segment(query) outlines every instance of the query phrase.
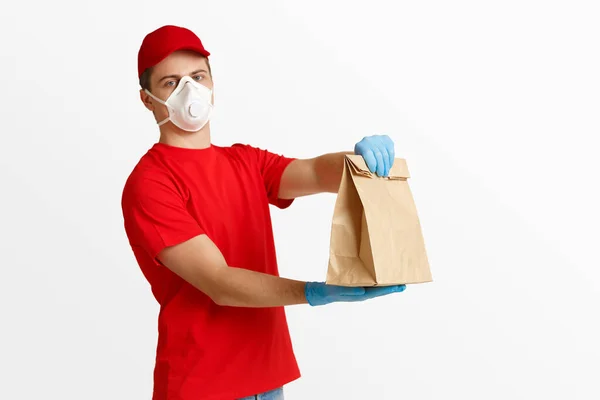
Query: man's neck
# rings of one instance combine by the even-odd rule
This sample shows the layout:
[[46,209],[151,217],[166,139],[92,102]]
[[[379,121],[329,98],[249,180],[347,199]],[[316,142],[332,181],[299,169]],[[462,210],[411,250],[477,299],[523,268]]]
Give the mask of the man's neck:
[[204,149],[210,147],[211,143],[210,126],[210,121],[198,132],[187,132],[173,126],[172,124],[168,123],[161,127],[159,142],[165,144],[176,147],[195,149]]

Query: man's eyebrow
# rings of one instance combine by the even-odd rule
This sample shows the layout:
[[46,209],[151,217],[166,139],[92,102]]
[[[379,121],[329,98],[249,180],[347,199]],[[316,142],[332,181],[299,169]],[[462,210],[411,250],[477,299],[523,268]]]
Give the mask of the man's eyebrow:
[[[182,78],[178,75],[168,75],[163,77],[158,81],[161,82],[166,79],[171,78],[175,79],[179,79]],[[189,74],[191,76],[201,72],[208,72],[204,69],[199,69],[194,71]]]
[[163,77],[158,81],[160,82],[164,80],[170,78],[179,79],[181,78],[177,75],[168,75]]

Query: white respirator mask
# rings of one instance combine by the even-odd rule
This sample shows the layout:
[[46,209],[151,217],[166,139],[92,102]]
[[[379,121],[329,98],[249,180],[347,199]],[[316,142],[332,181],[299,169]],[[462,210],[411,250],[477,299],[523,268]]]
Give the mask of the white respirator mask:
[[176,126],[185,131],[192,132],[196,132],[203,128],[210,119],[213,110],[212,97],[213,91],[205,86],[195,81],[188,76],[184,76],[180,80],[177,86],[166,101],[159,99],[146,89],[145,92],[154,99],[168,108],[169,117],[157,123],[161,126],[170,120]]

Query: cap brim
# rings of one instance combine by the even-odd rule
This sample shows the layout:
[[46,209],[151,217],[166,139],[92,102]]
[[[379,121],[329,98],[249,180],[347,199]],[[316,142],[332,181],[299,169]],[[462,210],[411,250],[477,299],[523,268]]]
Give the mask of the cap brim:
[[184,50],[191,51],[198,53],[206,57],[210,56],[210,53],[204,49],[200,48],[196,46],[181,46],[179,47],[175,47],[172,51],[171,49],[170,53],[165,56],[165,58],[172,53],[176,51],[180,51]]

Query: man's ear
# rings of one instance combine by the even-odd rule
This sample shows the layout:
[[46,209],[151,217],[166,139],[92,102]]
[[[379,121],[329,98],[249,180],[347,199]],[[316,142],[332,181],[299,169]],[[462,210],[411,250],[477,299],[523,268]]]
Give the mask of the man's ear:
[[140,89],[140,98],[144,105],[147,109],[153,112],[155,108],[154,105],[152,97],[147,94],[144,89]]

